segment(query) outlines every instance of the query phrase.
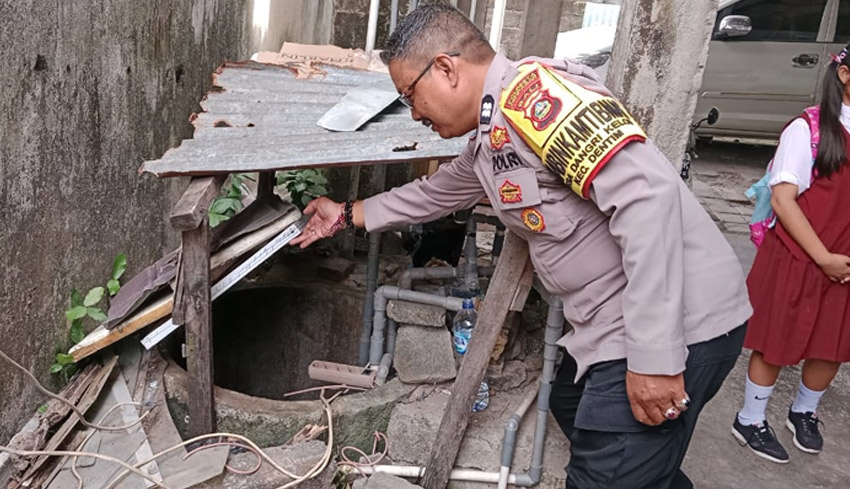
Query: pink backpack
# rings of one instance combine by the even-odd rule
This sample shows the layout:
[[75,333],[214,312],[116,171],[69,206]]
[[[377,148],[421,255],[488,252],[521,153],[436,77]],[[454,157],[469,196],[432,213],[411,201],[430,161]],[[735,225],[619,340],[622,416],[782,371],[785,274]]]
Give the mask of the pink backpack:
[[[765,235],[769,228],[773,226],[776,218],[770,203],[771,199],[771,191],[768,183],[773,165],[772,159],[763,178],[750,187],[745,194],[748,198],[755,201],[755,208],[749,224],[751,241],[758,247],[763,242]],[[812,166],[817,156],[819,137],[819,122],[820,106],[806,108],[800,117],[808,122],[811,134]],[[812,174],[812,181],[816,176],[816,171],[813,167]]]

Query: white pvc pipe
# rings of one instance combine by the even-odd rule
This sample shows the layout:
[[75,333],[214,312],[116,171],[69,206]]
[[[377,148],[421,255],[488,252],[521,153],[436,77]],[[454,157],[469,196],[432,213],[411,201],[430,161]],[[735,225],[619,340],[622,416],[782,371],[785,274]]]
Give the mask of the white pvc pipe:
[[377,32],[378,15],[380,0],[370,0],[370,8],[368,22],[366,46],[366,52],[371,54],[374,49],[376,40]]
[[[364,466],[359,468],[357,472],[369,475],[376,473],[383,473],[399,477],[414,478],[421,478],[425,472],[425,467],[415,466],[387,465],[378,465],[374,466]],[[500,472],[490,472],[467,469],[453,469],[450,474],[449,480],[477,482],[497,483],[500,476]],[[511,474],[508,478],[508,484],[515,484],[516,480],[516,474]]]
[[500,49],[501,37],[507,3],[507,0],[495,0],[493,16],[490,32],[489,41],[494,50],[499,51]]
[[399,4],[399,0],[392,0],[391,3],[390,27],[390,34],[395,31],[397,23],[398,18]]

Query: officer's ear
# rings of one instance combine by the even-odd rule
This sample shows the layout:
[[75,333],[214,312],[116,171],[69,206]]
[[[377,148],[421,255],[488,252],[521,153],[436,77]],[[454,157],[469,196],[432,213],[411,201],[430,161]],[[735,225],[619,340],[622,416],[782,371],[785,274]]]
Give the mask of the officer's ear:
[[449,84],[453,88],[457,86],[459,77],[458,69],[459,67],[458,63],[459,58],[451,56],[447,54],[439,54],[435,57],[434,68],[442,78],[443,77]]

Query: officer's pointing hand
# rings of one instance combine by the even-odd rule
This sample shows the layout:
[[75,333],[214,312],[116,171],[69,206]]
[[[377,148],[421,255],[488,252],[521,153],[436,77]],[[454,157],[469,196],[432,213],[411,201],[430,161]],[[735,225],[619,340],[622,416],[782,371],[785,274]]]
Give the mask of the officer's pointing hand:
[[653,426],[658,425],[670,419],[675,419],[682,412],[687,409],[689,402],[684,383],[684,379],[682,374],[672,376],[658,375],[646,375],[627,371],[626,378],[627,393],[635,419],[644,424]]
[[301,234],[295,238],[289,243],[292,245],[300,245],[300,248],[304,249],[319,239],[331,237],[341,230],[345,227],[344,204],[335,202],[326,197],[320,197],[311,201],[304,210],[304,214],[312,215]]

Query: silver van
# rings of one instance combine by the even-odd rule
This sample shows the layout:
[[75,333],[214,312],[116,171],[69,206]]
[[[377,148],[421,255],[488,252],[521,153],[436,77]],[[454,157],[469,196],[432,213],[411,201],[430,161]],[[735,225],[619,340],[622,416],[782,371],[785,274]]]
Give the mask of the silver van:
[[850,0],[721,0],[718,11],[695,117],[703,117],[713,105],[720,110],[721,118],[715,125],[702,127],[698,134],[709,136],[761,137],[776,138],[786,123],[805,108],[818,102],[824,70],[831,61],[830,53],[837,54],[850,40]]
[[[830,62],[830,53],[837,54],[850,40],[850,0],[720,0],[702,85],[695,114],[695,121],[705,116],[712,107],[717,106],[721,115],[717,124],[700,127],[699,136],[723,136],[757,138],[777,138],[785,124],[805,108],[817,103],[824,70]],[[572,57],[593,67],[604,77],[606,73],[615,31],[612,26],[580,29],[559,34],[555,55]]]

